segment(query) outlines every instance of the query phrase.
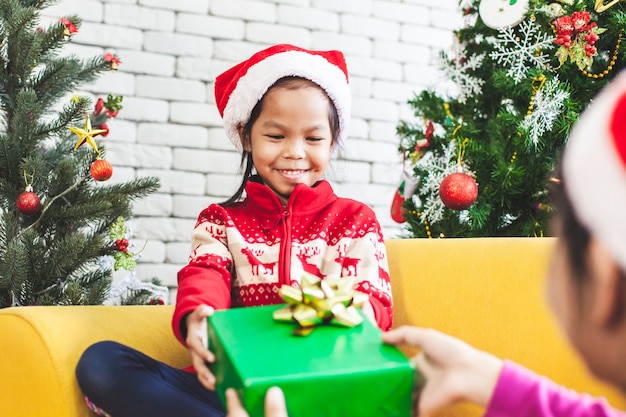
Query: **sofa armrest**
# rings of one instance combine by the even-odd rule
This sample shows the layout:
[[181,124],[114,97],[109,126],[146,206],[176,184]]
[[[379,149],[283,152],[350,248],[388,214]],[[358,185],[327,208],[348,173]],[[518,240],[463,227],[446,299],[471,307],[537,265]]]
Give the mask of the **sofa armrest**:
[[177,342],[171,331],[170,322],[174,306],[42,306],[38,307],[15,307],[0,310],[0,391],[4,400],[0,402],[0,415],[13,417],[58,416],[68,417],[79,416],[91,416],[75,378],[75,367],[83,351],[92,343],[102,340],[113,340],[126,344],[173,366],[184,367],[189,365],[190,359],[186,349]]
[[[545,279],[556,242],[555,238],[516,238],[490,237],[486,238],[408,239],[393,239],[386,241],[395,310],[394,326],[411,325],[436,329],[461,339],[478,348],[518,363],[561,384],[580,392],[607,398],[612,405],[620,409],[626,405],[623,395],[616,389],[599,381],[589,373],[584,364],[561,332],[549,309],[544,296]],[[437,417],[481,416],[483,411],[476,406],[461,405],[444,411]],[[406,346],[401,349],[408,355],[414,355],[417,351]]]

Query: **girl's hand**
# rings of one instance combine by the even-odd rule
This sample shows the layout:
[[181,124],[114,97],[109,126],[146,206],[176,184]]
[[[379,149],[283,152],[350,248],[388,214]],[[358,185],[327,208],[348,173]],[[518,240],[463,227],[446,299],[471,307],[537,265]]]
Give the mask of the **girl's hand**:
[[468,401],[483,407],[487,406],[492,396],[502,368],[502,361],[489,353],[478,350],[460,340],[432,329],[425,329],[407,326],[403,326],[383,334],[383,342],[394,345],[407,344],[421,349],[420,353],[416,356],[412,360],[425,379],[420,395],[418,409],[420,416],[428,415],[443,407],[449,406],[462,401]]
[[212,363],[216,360],[214,355],[208,348],[207,317],[213,314],[214,309],[206,305],[201,305],[188,315],[186,321],[187,331],[186,344],[191,356],[193,366],[197,373],[199,380],[203,386],[210,390],[215,390],[215,385],[216,381],[215,377],[207,365],[207,363]]
[[[272,387],[267,391],[265,399],[265,417],[288,417],[284,395],[281,389],[277,387]],[[240,401],[235,390],[231,388],[226,390],[226,399],[228,412],[227,417],[250,417],[240,402]]]

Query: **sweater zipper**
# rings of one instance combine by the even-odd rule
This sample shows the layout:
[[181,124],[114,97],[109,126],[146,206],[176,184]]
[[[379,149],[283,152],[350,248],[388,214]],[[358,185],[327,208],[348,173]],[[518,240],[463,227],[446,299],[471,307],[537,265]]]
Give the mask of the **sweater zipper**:
[[290,280],[291,258],[292,247],[291,240],[291,219],[289,210],[286,208],[283,212],[283,233],[282,248],[281,253],[283,258],[281,264],[281,273],[279,279],[279,284],[289,284]]

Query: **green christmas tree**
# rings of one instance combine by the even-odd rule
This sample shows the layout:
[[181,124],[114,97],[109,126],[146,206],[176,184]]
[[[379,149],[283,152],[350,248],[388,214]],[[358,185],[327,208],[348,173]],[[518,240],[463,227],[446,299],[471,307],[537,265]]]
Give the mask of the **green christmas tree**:
[[402,121],[397,128],[404,165],[404,180],[394,199],[392,213],[397,221],[404,222],[412,237],[543,236],[547,234],[551,207],[547,193],[553,172],[570,130],[581,112],[600,89],[624,67],[625,55],[622,45],[626,23],[626,7],[623,2],[568,0],[555,1],[527,0],[475,0],[459,2],[466,25],[455,32],[456,41],[450,50],[442,52],[442,70],[455,89],[443,91],[424,90],[410,100],[416,119]]
[[103,72],[114,70],[121,61],[111,53],[86,59],[60,53],[80,26],[79,16],[68,16],[45,28],[40,26],[40,11],[54,2],[44,0],[0,0],[0,306],[101,304],[106,298],[111,284],[112,267],[102,261],[108,257],[124,260],[128,252],[123,239],[111,238],[111,226],[132,216],[132,202],[158,190],[157,178],[142,178],[127,182],[108,185],[105,181],[111,176],[112,166],[105,159],[105,149],[100,142],[109,131],[105,121],[116,116],[121,107],[121,97],[98,99],[94,106],[88,97],[71,96],[77,88],[96,79]]

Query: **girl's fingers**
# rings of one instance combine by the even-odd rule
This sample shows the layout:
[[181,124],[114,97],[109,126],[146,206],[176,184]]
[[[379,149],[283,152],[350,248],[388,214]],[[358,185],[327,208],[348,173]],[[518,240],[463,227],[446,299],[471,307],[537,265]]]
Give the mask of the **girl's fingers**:
[[202,359],[196,355],[192,355],[192,363],[195,370],[197,374],[199,380],[207,389],[214,390],[216,381],[215,377],[211,371],[206,365]]
[[277,387],[272,387],[267,391],[265,401],[265,417],[288,417],[286,406],[285,398],[283,393],[281,389]]
[[[281,389],[277,387],[272,387],[267,391],[265,399],[265,417],[288,417],[284,395]],[[244,408],[237,394],[236,390],[232,388],[228,388],[226,391],[226,401],[228,413],[226,417],[248,417],[248,414]]]
[[225,393],[228,413],[227,416],[230,417],[248,417],[248,413],[246,411],[243,407],[239,398],[236,392],[233,388],[228,388]]

